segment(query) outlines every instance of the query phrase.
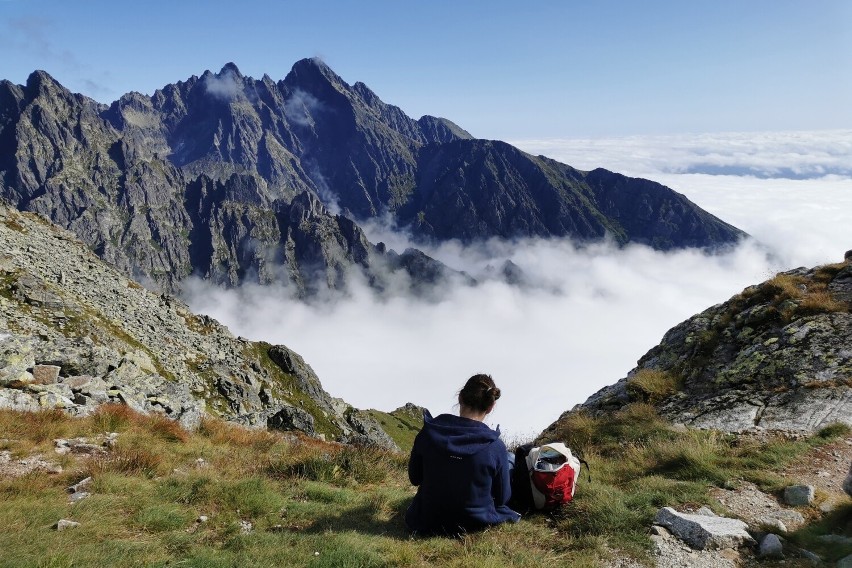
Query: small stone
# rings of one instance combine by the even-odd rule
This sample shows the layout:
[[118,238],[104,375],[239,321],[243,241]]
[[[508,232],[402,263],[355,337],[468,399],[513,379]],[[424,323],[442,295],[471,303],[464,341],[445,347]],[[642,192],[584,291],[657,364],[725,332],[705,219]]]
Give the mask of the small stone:
[[769,533],[763,537],[763,538],[760,542],[758,556],[761,558],[766,558],[779,559],[783,558],[783,546],[779,537],[775,534]]
[[715,517],[718,516],[717,514],[708,507],[704,506],[700,507],[694,514],[711,517]]
[[814,486],[808,485],[796,485],[792,486],[788,486],[784,491],[784,502],[789,505],[794,506],[804,506],[809,505],[813,502],[815,494]]
[[92,479],[91,477],[88,477],[73,485],[70,486],[65,490],[69,493],[75,493],[80,492],[87,488],[91,485]]
[[777,518],[769,517],[765,517],[760,520],[759,524],[769,529],[782,533],[787,533],[788,530],[784,522]]
[[76,503],[82,500],[91,496],[89,492],[84,491],[80,491],[74,493],[69,496],[69,501],[72,503]]
[[801,549],[803,550],[799,550],[799,555],[810,562],[815,565],[821,565],[822,561],[821,557],[816,554],[806,550]]
[[203,458],[198,458],[195,462],[195,467],[198,468],[205,468],[209,465],[207,461]]
[[76,528],[80,526],[79,522],[72,521],[64,519],[60,519],[53,527],[58,531],[62,531],[67,529]]
[[208,522],[209,519],[208,516],[204,515],[200,515],[196,520],[197,523],[202,524]]
[[44,467],[45,471],[49,474],[59,474],[63,472],[63,468],[61,465],[55,464],[49,464]]
[[251,522],[247,521],[240,521],[239,525],[240,527],[240,533],[244,535],[250,534],[253,530],[253,526]]

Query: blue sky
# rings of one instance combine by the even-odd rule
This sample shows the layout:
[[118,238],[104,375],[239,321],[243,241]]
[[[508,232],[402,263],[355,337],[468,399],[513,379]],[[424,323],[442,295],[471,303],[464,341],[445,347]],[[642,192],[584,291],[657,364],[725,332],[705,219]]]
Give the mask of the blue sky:
[[108,103],[131,89],[149,94],[158,88],[234,61],[245,75],[282,79],[298,58],[320,56],[349,83],[363,81],[388,102],[398,105],[410,115],[435,114],[452,119],[479,137],[504,139],[736,131],[852,128],[852,3],[845,0],[546,1],[535,3],[478,0],[290,2],[172,0],[147,2],[43,0],[0,0],[0,77],[22,84],[33,69],[44,69],[72,90]]

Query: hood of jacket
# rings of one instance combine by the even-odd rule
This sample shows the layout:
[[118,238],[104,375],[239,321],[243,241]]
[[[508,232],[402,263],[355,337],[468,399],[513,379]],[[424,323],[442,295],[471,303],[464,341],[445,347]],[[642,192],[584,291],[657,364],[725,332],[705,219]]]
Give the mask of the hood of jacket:
[[437,417],[433,418],[428,410],[424,410],[424,425],[421,432],[432,441],[435,447],[451,455],[468,456],[476,454],[499,439],[499,426],[495,431],[482,422],[449,414],[442,414]]

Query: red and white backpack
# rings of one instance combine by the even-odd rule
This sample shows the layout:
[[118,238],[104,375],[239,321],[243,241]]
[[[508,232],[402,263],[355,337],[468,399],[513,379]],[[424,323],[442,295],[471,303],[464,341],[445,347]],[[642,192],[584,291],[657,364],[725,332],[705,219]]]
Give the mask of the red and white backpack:
[[531,448],[526,456],[526,463],[532,495],[533,504],[536,510],[549,510],[572,500],[580,473],[581,464],[585,463],[588,470],[588,463],[572,454],[570,449],[560,442],[555,442]]

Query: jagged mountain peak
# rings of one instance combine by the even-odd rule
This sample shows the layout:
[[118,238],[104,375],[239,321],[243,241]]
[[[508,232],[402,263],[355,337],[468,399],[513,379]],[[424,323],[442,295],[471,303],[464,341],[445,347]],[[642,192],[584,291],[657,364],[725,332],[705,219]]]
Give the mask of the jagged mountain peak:
[[41,70],[36,70],[27,77],[26,88],[29,97],[34,98],[40,94],[52,92],[59,92],[71,94],[70,91],[63,86],[51,76],[48,72]]
[[287,85],[311,85],[318,81],[325,82],[335,85],[347,85],[339,75],[335,72],[321,59],[317,57],[301,59],[294,64],[284,80]]
[[220,76],[229,73],[231,73],[238,77],[243,77],[237,65],[232,62],[228,62],[223,66],[218,74]]

